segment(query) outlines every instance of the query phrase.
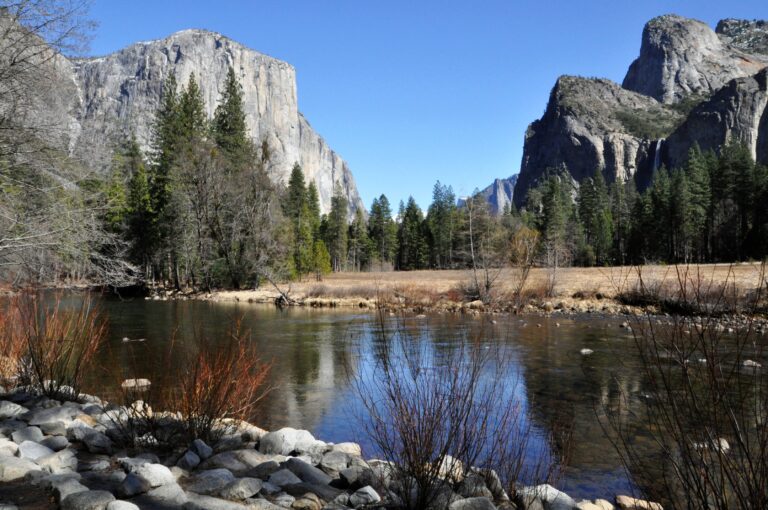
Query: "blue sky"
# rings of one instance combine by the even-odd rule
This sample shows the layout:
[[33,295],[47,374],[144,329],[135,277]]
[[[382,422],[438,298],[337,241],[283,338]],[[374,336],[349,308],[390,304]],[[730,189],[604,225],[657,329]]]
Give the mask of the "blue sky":
[[92,54],[107,54],[137,41],[159,38],[184,28],[202,28],[220,32],[252,48],[291,63],[297,70],[299,108],[318,132],[349,163],[366,206],[379,194],[386,193],[393,205],[412,194],[424,209],[429,205],[435,180],[452,185],[459,196],[519,171],[525,128],[543,113],[551,87],[560,74],[604,77],[621,82],[629,64],[638,55],[642,29],[647,19],[670,12],[699,19],[713,26],[723,17],[768,19],[768,3],[764,0],[730,1],[638,1],[482,0],[451,1],[301,0],[244,1],[95,0],[91,13],[99,25],[91,45]]

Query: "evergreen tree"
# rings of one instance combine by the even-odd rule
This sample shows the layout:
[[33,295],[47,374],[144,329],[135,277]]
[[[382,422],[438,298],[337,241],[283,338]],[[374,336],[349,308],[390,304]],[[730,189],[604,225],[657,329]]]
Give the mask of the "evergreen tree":
[[347,219],[348,203],[346,198],[340,186],[337,183],[331,202],[331,210],[327,217],[325,237],[326,245],[328,246],[331,259],[331,264],[334,271],[341,271],[346,269],[346,264],[348,249],[348,223]]
[[409,270],[422,269],[426,267],[428,260],[428,247],[425,236],[426,226],[422,212],[416,203],[413,197],[409,197],[407,204],[402,209],[401,219],[398,232],[399,249],[398,258],[398,269],[403,270]]
[[284,202],[284,212],[287,218],[295,219],[299,216],[302,206],[306,202],[308,197],[308,193],[302,168],[297,162],[293,167],[289,178],[286,198]]
[[708,255],[708,223],[711,216],[711,178],[708,160],[697,145],[689,150],[686,168],[686,174],[689,197],[689,206],[685,220],[687,233],[689,231],[691,255],[698,262],[704,261]]
[[609,200],[608,191],[601,171],[597,170],[592,178],[585,179],[580,185],[578,197],[578,210],[586,243],[590,246],[595,262],[599,265],[604,265],[610,262],[610,252],[613,236],[613,222]]
[[451,187],[443,185],[438,181],[433,188],[433,200],[428,210],[427,220],[431,239],[431,258],[433,266],[439,269],[449,267],[453,258],[453,249],[455,230],[456,198]]
[[349,262],[353,270],[360,271],[368,264],[371,250],[370,240],[368,236],[366,221],[361,210],[357,210],[355,218],[349,228],[348,240],[349,252]]
[[331,272],[331,262],[329,253],[325,244],[322,240],[318,239],[313,243],[313,270],[318,281],[322,281],[322,276]]
[[313,239],[319,239],[319,231],[321,214],[320,209],[319,196],[317,187],[314,181],[310,181],[307,187],[307,198],[306,198],[309,209],[309,216],[312,228]]
[[394,258],[397,247],[397,226],[392,218],[392,213],[389,202],[386,196],[382,194],[378,199],[374,199],[371,207],[369,221],[369,237],[372,244],[373,257],[381,264],[387,263],[390,264],[394,263]]
[[250,152],[251,143],[247,135],[247,129],[244,109],[242,87],[235,74],[234,70],[230,65],[221,99],[215,111],[212,127],[215,141],[218,147],[224,151],[230,158],[240,163]]

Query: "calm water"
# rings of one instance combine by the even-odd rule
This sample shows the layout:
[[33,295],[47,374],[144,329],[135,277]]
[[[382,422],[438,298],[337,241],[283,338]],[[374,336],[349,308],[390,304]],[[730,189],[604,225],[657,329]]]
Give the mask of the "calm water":
[[[164,362],[164,354],[172,337],[180,349],[192,349],[202,335],[221,340],[232,320],[241,317],[263,359],[275,361],[271,379],[274,388],[255,424],[267,429],[289,426],[311,430],[320,439],[333,442],[352,440],[367,444],[360,431],[357,394],[349,385],[348,373],[364,369],[357,354],[369,352],[377,341],[377,314],[369,312],[292,308],[281,312],[272,306],[188,301],[160,301],[103,299],[102,308],[109,316],[109,343],[99,357],[100,370],[89,379],[87,390],[106,397],[114,396],[121,377],[147,377],[160,384],[159,378],[170,384],[185,367]],[[509,375],[522,381],[517,390],[537,430],[546,433],[554,423],[573,423],[573,443],[568,470],[558,485],[575,497],[602,497],[631,491],[631,486],[617,456],[595,418],[596,402],[614,402],[624,391],[634,395],[642,391],[631,334],[618,327],[622,319],[589,318],[497,317],[492,325],[487,317],[473,318],[456,315],[431,315],[424,319],[391,319],[422,335],[422,341],[446,343],[457,342],[461,335],[481,332],[484,343],[501,343],[514,361]],[[145,342],[123,342],[123,338],[146,338]],[[593,349],[594,355],[581,356],[581,348]]]

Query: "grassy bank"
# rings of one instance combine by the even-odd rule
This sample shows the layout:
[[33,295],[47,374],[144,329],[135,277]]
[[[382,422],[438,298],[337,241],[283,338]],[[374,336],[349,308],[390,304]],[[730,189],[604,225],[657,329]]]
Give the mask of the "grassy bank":
[[[407,309],[418,312],[433,310],[550,311],[557,309],[579,312],[632,313],[642,311],[667,311],[694,297],[712,301],[720,300],[725,311],[738,311],[738,307],[754,301],[755,289],[759,288],[764,277],[760,263],[720,264],[688,266],[671,266],[653,265],[637,267],[587,268],[561,268],[555,273],[546,268],[532,268],[519,294],[520,271],[510,268],[499,271],[489,298],[482,304],[470,294],[472,273],[465,270],[437,270],[398,272],[346,272],[330,274],[320,282],[311,280],[281,284],[280,288],[295,304],[307,306],[334,306],[375,307],[379,305],[393,309]],[[281,296],[277,288],[267,286],[255,290],[219,291],[198,296],[209,300],[272,303]]]

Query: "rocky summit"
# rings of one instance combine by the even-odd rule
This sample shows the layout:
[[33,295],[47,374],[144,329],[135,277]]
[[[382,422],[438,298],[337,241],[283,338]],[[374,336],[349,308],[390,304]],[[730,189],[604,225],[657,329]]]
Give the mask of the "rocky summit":
[[269,144],[272,156],[271,174],[277,180],[285,183],[295,162],[300,164],[307,179],[317,184],[322,212],[328,212],[335,186],[339,185],[348,198],[351,213],[363,207],[349,166],[314,130],[298,109],[296,71],[291,65],[248,48],[220,34],[204,30],[183,30],[164,39],[137,43],[109,55],[93,58],[67,60],[62,57],[56,60],[57,93],[38,113],[55,119],[58,131],[50,140],[96,170],[103,171],[109,167],[114,150],[132,134],[146,151],[150,146],[153,120],[161,99],[163,83],[174,72],[180,87],[194,74],[202,92],[207,114],[212,116],[221,94],[229,67],[233,68],[243,88],[246,121],[252,137],[258,144],[265,139]]
[[568,176],[576,184],[600,169],[608,182],[635,178],[641,188],[647,185],[654,171],[662,166],[675,167],[684,164],[690,148],[697,144],[703,149],[718,149],[731,140],[745,144],[759,163],[768,162],[768,112],[766,108],[766,68],[768,64],[768,25],[765,21],[721,20],[715,30],[702,22],[673,15],[665,15],[649,20],[643,31],[639,57],[631,64],[621,86],[608,80],[567,76],[560,77],[552,90],[544,116],[530,125],[526,133],[520,172],[514,191],[514,202],[517,207],[524,205],[527,192],[541,182],[545,175],[553,171]]

